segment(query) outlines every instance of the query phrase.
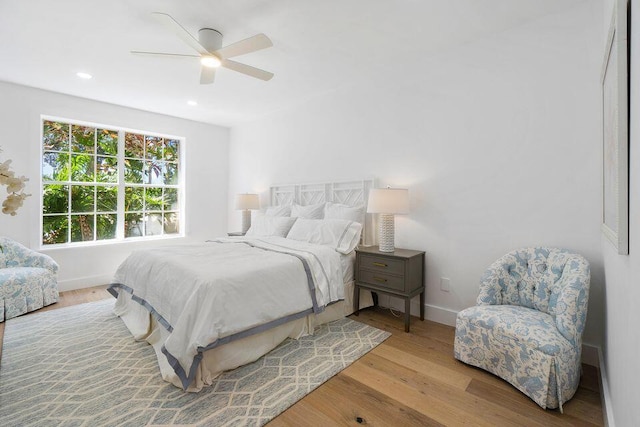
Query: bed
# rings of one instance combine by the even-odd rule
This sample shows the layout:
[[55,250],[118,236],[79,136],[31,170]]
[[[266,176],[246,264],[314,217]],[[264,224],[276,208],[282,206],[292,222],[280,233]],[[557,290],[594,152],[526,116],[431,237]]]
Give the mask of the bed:
[[[352,314],[354,247],[365,242],[371,227],[363,208],[369,188],[373,187],[373,181],[356,181],[348,183],[315,184],[311,186],[278,186],[271,189],[271,206],[263,213],[255,217],[247,236],[222,238],[211,241],[134,252],[119,266],[109,290],[117,299],[114,311],[123,320],[135,339],[146,341],[154,347],[163,379],[185,390],[195,392],[210,384],[221,373],[258,359],[289,337],[294,339],[313,333],[315,326]],[[370,293],[362,293],[361,306],[372,305]],[[320,204],[328,218],[317,218]],[[298,217],[285,216],[287,208],[293,209]],[[350,218],[358,209],[361,205],[361,218]]]

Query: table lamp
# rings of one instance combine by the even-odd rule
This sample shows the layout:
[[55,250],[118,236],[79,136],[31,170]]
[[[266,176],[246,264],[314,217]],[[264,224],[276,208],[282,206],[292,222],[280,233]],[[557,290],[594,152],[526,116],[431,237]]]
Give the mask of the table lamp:
[[251,225],[251,210],[259,209],[259,198],[257,194],[251,194],[245,193],[236,195],[235,204],[235,210],[242,210],[242,233],[246,233]]
[[394,244],[395,214],[405,214],[409,213],[409,204],[408,189],[392,188],[388,187],[383,189],[371,189],[369,193],[367,212],[380,214],[379,219],[379,252],[394,252],[395,249]]

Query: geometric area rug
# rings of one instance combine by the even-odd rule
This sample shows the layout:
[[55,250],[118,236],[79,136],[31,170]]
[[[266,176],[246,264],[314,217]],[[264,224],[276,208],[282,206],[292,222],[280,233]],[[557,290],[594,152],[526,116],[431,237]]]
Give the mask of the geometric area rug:
[[263,425],[385,340],[391,334],[346,318],[318,327],[313,335],[296,340],[288,339],[269,353],[252,363],[222,374],[209,386],[196,393],[188,393],[162,380],[153,348],[145,342],[135,342],[122,320],[111,313],[115,300],[104,300],[10,319],[6,322],[0,372],[0,424],[4,426],[112,426],[177,425],[218,426]]

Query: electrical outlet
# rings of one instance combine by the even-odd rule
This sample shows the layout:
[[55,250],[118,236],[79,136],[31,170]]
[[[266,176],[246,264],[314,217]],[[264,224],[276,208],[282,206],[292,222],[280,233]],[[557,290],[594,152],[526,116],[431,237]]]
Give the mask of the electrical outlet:
[[449,278],[441,277],[440,280],[440,287],[441,291],[448,292],[450,291],[450,280]]

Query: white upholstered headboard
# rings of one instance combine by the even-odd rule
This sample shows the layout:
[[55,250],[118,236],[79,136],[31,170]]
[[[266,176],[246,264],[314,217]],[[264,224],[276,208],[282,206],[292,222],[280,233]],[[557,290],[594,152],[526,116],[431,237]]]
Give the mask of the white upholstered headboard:
[[[375,188],[375,179],[361,180],[309,184],[298,184],[278,185],[270,187],[270,205],[273,206],[285,205],[295,203],[301,205],[308,205],[329,202],[337,203],[352,206],[362,206],[366,209],[370,189]],[[371,214],[366,214],[363,226],[362,239],[361,241],[363,245],[371,245],[375,244],[375,231],[374,216]]]

